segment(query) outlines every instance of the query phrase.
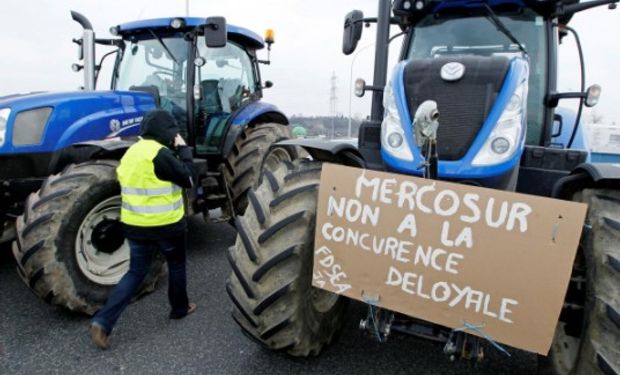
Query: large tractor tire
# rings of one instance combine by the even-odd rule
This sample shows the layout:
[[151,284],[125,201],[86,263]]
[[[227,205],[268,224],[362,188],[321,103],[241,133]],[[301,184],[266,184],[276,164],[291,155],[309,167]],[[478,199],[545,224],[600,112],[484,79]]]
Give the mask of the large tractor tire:
[[244,216],[236,217],[238,236],[235,244],[229,251],[228,259],[233,270],[225,286],[234,306],[233,317],[246,335],[270,349],[284,351],[293,356],[317,355],[325,345],[330,343],[342,323],[347,298],[312,287],[313,250],[318,192],[321,163],[304,160],[280,163],[273,169],[265,168],[257,187],[248,192],[250,204]]
[[[115,172],[118,162],[113,160],[102,160],[70,165],[59,174],[50,176],[43,184],[39,191],[30,195],[26,202],[23,215],[16,221],[17,237],[13,250],[17,263],[17,269],[22,279],[35,294],[51,304],[61,306],[73,311],[92,315],[102,306],[112,288],[129,269],[129,250],[120,221],[120,191]],[[163,257],[157,255],[154,259],[151,269],[140,289],[140,294],[153,291],[160,277],[165,271]]]
[[[232,150],[225,163],[224,173],[224,177],[231,195],[235,215],[242,215],[249,204],[247,196],[249,189],[255,185],[260,174],[261,166],[265,157],[274,143],[291,138],[291,133],[289,127],[278,123],[260,123],[262,124],[251,125],[245,128],[234,144]],[[296,153],[290,149],[278,148],[281,158],[292,160],[297,157]]]
[[588,213],[562,314],[548,357],[539,357],[539,373],[556,375],[607,374],[620,374],[620,191],[605,189],[586,189],[576,194],[573,200],[587,203],[589,207]]

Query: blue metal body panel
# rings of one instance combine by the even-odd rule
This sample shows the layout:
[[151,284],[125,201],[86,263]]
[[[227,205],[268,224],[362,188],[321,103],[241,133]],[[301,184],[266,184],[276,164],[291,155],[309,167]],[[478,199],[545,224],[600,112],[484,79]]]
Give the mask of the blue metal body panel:
[[[103,139],[117,134],[119,130],[124,129],[123,135],[130,135],[138,133],[139,128],[131,125],[140,122],[143,113],[155,107],[154,99],[150,94],[133,91],[77,91],[73,92],[46,93],[10,98],[0,101],[0,108],[11,108],[11,113],[7,123],[6,143],[0,148],[0,154],[40,153],[57,151],[78,142]],[[52,107],[52,111],[45,126],[41,142],[35,145],[13,146],[11,142],[15,117],[19,112],[42,107]]]
[[[562,148],[566,148],[572,134],[575,125],[576,113],[570,109],[559,107],[554,111],[562,117],[562,127],[559,135],[551,139],[551,145]],[[590,151],[586,141],[584,131],[584,127],[582,122],[580,122],[571,149]],[[558,130],[554,128],[554,135]]]
[[[463,158],[455,161],[440,161],[438,165],[438,174],[440,178],[464,178],[473,179],[484,178],[502,175],[515,167],[520,161],[525,139],[525,123],[523,123],[520,146],[510,159],[499,164],[488,166],[472,166],[473,160],[491,133],[509,101],[519,84],[528,77],[528,67],[526,62],[520,59],[513,59],[510,66],[502,87],[492,108],[481,129]],[[396,66],[392,78],[392,82],[398,110],[406,139],[409,144],[414,158],[413,162],[396,158],[381,148],[382,158],[388,168],[402,173],[421,176],[423,171],[421,167],[424,160],[420,151],[415,142],[412,125],[412,114],[408,111],[404,85],[404,67],[408,61],[403,61]]]
[[231,126],[238,126],[245,125],[251,122],[256,118],[267,113],[272,112],[284,115],[275,105],[267,103],[260,101],[254,101],[241,109],[235,116],[231,121]]
[[[94,91],[90,92],[78,91],[74,92],[47,93],[24,96],[8,97],[0,101],[0,108],[11,108],[11,113],[7,123],[6,143],[0,148],[0,154],[11,154],[53,152],[70,146],[76,143],[104,139],[109,137],[138,135],[140,131],[140,123],[144,113],[155,108],[155,103],[153,98],[150,94],[133,91]],[[14,119],[19,112],[41,107],[53,107],[52,112],[46,124],[41,143],[36,145],[14,146],[11,143]],[[248,124],[258,117],[270,113],[276,113],[285,117],[283,113],[274,105],[259,101],[255,101],[242,108],[231,120],[231,126],[240,126]]]
[[[127,33],[135,32],[143,29],[170,28],[170,22],[176,18],[184,19],[186,25],[184,29],[190,29],[205,23],[206,18],[190,17],[170,17],[166,18],[162,18],[134,21],[118,25],[120,35]],[[262,37],[248,29],[241,27],[227,24],[227,28],[228,34],[236,34],[251,42],[252,48],[259,49],[264,48],[264,42]]]

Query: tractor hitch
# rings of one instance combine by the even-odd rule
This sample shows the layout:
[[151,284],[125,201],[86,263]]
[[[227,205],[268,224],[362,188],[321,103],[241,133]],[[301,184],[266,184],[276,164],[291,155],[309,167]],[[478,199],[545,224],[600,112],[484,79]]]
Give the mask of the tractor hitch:
[[466,360],[474,360],[480,363],[484,358],[484,348],[479,337],[462,332],[458,332],[452,331],[447,341],[444,346],[443,351],[448,357],[450,361],[454,361],[458,358]]
[[368,312],[366,317],[360,321],[359,328],[375,338],[381,343],[386,342],[389,335],[390,335],[392,323],[394,319],[394,313],[388,310],[382,309],[370,303],[368,305]]
[[464,332],[443,327],[424,321],[406,316],[375,306],[372,302],[368,302],[368,312],[366,317],[360,321],[359,328],[373,338],[382,343],[386,342],[389,336],[393,332],[397,332],[426,339],[444,344],[443,351],[451,362],[459,359],[464,360],[481,362],[484,358],[484,348],[482,340],[478,337]]

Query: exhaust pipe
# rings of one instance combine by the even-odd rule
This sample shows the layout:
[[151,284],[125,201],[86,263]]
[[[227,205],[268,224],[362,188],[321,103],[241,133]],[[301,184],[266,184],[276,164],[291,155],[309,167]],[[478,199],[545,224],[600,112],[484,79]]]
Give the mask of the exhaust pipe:
[[71,15],[72,19],[80,24],[83,29],[83,34],[79,45],[80,51],[80,60],[83,60],[84,82],[83,86],[85,91],[91,91],[95,90],[95,34],[93,30],[92,25],[88,19],[83,15],[75,11],[71,11]]
[[[377,32],[375,50],[375,58],[374,71],[373,86],[382,88],[386,85],[388,64],[389,42],[390,23],[392,0],[380,0],[379,5],[377,21]],[[373,90],[371,109],[371,120],[382,122],[384,113],[383,102],[383,90]]]

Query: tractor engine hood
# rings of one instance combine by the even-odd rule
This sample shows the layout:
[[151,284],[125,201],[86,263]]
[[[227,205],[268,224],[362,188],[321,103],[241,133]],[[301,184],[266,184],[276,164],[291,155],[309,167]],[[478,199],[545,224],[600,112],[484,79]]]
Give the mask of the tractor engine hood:
[[75,143],[93,140],[98,140],[121,134],[133,135],[138,134],[142,114],[156,106],[154,98],[148,93],[129,91],[77,91],[73,92],[37,93],[0,97],[0,154],[35,153],[51,152],[62,149]]
[[414,175],[421,175],[420,165],[426,162],[414,133],[416,112],[426,100],[436,101],[440,114],[437,136],[437,149],[439,160],[439,176],[445,179],[462,178],[477,180],[507,174],[517,166],[523,149],[526,124],[526,104],[529,67],[527,61],[520,57],[490,56],[472,56],[447,56],[406,60],[397,65],[391,79],[385,90],[384,103],[386,114],[382,124],[382,153],[385,164],[391,170]]

